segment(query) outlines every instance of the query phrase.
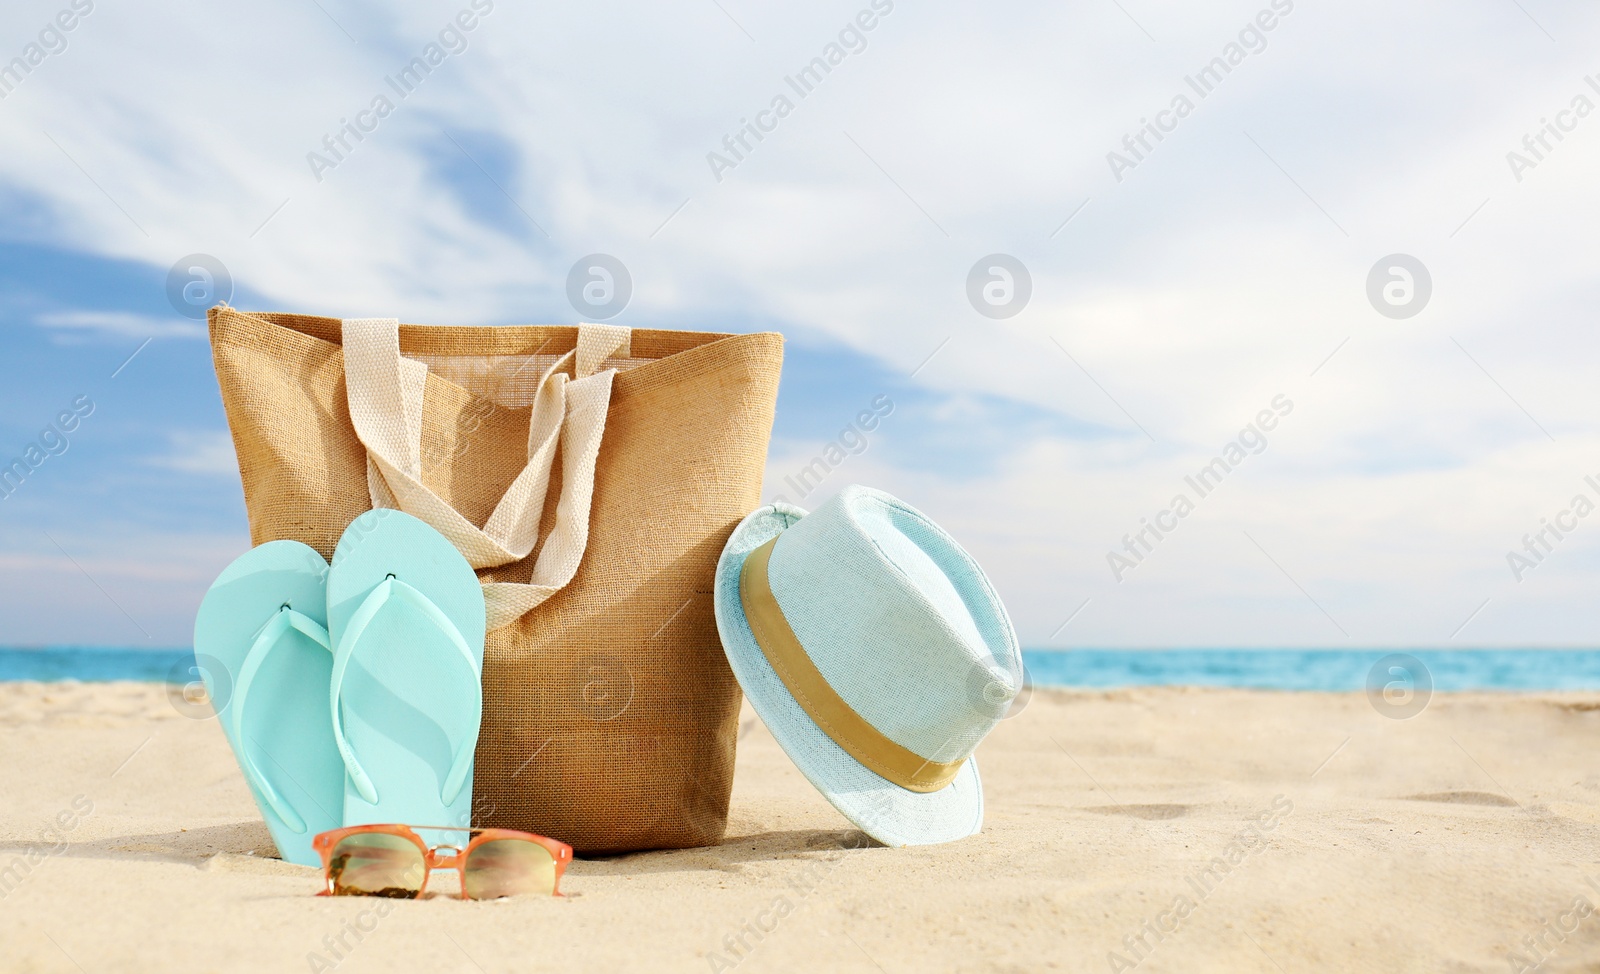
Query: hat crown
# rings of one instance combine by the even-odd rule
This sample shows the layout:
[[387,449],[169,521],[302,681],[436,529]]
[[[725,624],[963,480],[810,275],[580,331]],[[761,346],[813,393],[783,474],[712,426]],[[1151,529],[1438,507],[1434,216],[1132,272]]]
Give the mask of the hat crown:
[[767,569],[772,593],[797,639],[832,689],[877,731],[930,762],[965,760],[1004,714],[1022,684],[1022,663],[1015,635],[1004,608],[980,568],[954,540],[914,508],[881,491],[851,485],[794,524],[776,540]]

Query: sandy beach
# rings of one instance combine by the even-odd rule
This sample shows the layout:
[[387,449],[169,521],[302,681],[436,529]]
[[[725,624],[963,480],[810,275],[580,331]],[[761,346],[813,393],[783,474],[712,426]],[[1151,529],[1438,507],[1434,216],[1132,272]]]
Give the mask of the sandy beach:
[[807,785],[746,708],[728,838],[720,847],[576,861],[564,881],[568,896],[475,903],[438,895],[422,902],[315,898],[317,871],[278,862],[216,722],[182,717],[156,685],[0,683],[0,967],[7,971],[454,971],[603,970],[680,971],[1237,971],[1600,971],[1600,848],[1600,694],[1438,694],[1420,716],[1400,722],[1376,714],[1363,695],[1160,689],[1095,692],[1041,691],[979,749],[989,808],[983,835],[948,846],[896,850],[872,846]]

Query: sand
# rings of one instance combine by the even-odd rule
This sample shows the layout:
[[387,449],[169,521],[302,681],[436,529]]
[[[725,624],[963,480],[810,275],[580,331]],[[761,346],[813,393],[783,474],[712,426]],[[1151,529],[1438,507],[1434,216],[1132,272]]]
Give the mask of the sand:
[[[1422,714],[1404,722],[1379,716],[1362,696],[1152,688],[1109,692],[1040,692],[986,741],[979,754],[990,806],[983,835],[941,847],[896,850],[871,845],[814,793],[747,710],[728,837],[720,847],[576,861],[565,880],[568,896],[475,903],[437,896],[421,902],[315,898],[317,872],[278,861],[215,721],[181,717],[160,686],[0,683],[0,889],[0,969],[7,971],[614,971],[1110,971],[1413,971],[1600,970],[1600,856],[1600,694],[1438,694]],[[72,826],[61,843],[38,838],[57,819]]]

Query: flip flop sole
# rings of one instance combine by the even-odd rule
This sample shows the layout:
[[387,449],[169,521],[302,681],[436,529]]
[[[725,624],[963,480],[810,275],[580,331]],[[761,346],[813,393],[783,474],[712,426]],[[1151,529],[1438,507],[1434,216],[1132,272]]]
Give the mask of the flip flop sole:
[[[372,511],[350,525],[336,548],[327,588],[329,630],[335,647],[349,658],[333,705],[340,708],[345,741],[375,792],[375,800],[363,795],[357,782],[346,774],[343,801],[344,824],[392,823],[469,826],[473,804],[469,766],[464,786],[447,801],[448,779],[466,741],[475,741],[481,717],[481,673],[486,617],[483,593],[474,571],[452,544],[429,525],[399,511]],[[415,600],[392,596],[359,628],[357,645],[345,646],[361,605],[391,578],[428,599],[459,633],[466,653]]]
[[[326,697],[333,659],[329,650],[295,629],[288,629],[260,658],[249,680],[244,712],[236,714],[242,669],[262,630],[287,606],[325,627],[327,563],[314,549],[295,541],[274,541],[256,547],[231,563],[211,586],[197,613],[193,646],[209,693],[220,703],[219,719],[283,860],[314,867],[322,861],[310,844],[316,833],[341,826],[344,767],[335,743]],[[299,829],[276,813],[263,791],[271,787],[300,819]],[[212,670],[225,669],[232,690],[227,699],[218,699],[219,681]],[[249,769],[253,765],[268,781],[254,780]]]

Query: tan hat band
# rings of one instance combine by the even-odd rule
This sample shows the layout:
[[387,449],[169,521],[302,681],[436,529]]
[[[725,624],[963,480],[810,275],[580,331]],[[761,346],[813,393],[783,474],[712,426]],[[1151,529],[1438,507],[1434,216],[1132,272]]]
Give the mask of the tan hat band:
[[830,685],[799,641],[772,592],[768,576],[768,565],[776,537],[749,553],[740,574],[740,598],[748,624],[761,651],[801,708],[836,744],[871,771],[905,789],[921,793],[935,792],[946,786],[960,770],[965,760],[943,763],[928,760],[887,737],[852,708]]

